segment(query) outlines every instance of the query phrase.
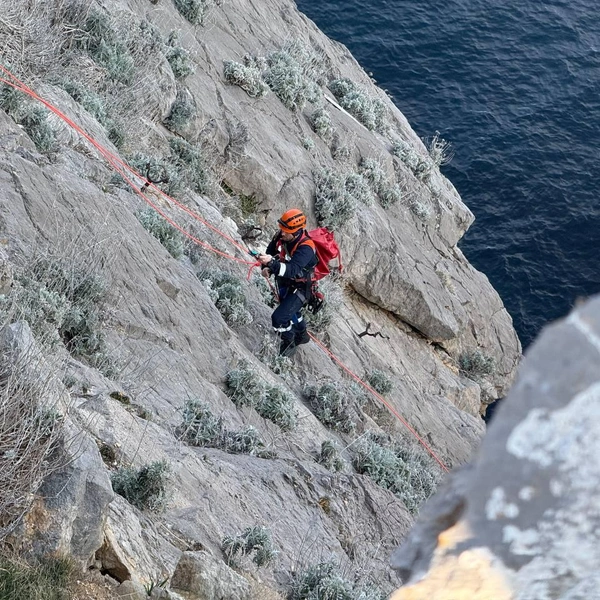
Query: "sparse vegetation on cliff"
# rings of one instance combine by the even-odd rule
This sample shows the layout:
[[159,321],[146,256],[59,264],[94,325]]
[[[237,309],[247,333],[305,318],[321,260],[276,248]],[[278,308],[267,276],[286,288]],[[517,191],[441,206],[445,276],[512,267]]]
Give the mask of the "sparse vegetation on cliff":
[[164,460],[160,460],[144,465],[138,469],[131,467],[121,467],[111,475],[111,480],[114,491],[125,498],[129,503],[141,510],[147,510],[158,512],[164,510],[168,501],[171,472],[171,468],[168,462]]
[[172,257],[178,260],[183,255],[184,245],[184,235],[174,227],[152,208],[149,207],[137,213],[137,218],[145,229],[162,244]]
[[278,553],[273,544],[270,531],[267,528],[259,526],[246,528],[241,534],[234,536],[227,536],[223,538],[221,547],[229,565],[237,565],[238,560],[242,557],[252,555],[252,562],[258,567],[268,566],[276,557]]
[[393,443],[375,435],[368,435],[357,444],[353,465],[358,472],[367,474],[380,486],[389,490],[401,498],[409,511],[414,514],[418,513],[419,508],[434,492],[442,476],[441,469],[419,448],[400,443]]
[[364,89],[348,78],[334,80],[329,82],[328,86],[338,100],[341,106],[351,114],[369,130],[385,133],[387,125],[386,121],[387,111],[384,102],[379,98],[369,95]]
[[247,454],[257,456],[261,458],[274,458],[274,453],[268,450],[256,430],[252,427],[248,427],[242,430],[234,431],[226,428],[222,417],[215,417],[207,403],[197,400],[188,400],[184,408],[182,422],[177,431],[179,437],[192,446],[216,448],[235,454]]
[[296,425],[297,415],[294,405],[294,397],[280,387],[270,385],[262,379],[256,370],[252,368],[249,362],[244,360],[240,362],[239,367],[228,372],[226,382],[228,387],[227,392],[234,403],[238,406],[243,406],[247,405],[253,408],[264,418],[272,421],[285,431],[294,429]]

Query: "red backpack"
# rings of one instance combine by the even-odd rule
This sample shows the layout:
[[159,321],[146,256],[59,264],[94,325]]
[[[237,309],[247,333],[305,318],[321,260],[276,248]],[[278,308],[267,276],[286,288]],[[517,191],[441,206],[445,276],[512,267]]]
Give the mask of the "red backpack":
[[313,277],[313,281],[317,281],[323,278],[331,272],[330,264],[332,260],[337,259],[339,272],[343,269],[340,250],[334,238],[334,233],[325,227],[321,227],[307,232],[310,239],[314,242],[316,255],[318,259],[318,263],[315,268]]

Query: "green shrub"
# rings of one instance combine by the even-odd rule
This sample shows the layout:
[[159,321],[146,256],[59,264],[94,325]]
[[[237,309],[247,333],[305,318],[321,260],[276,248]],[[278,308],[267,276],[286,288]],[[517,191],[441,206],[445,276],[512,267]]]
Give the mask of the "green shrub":
[[344,467],[344,462],[340,455],[335,443],[329,440],[326,440],[322,442],[319,454],[317,458],[317,462],[329,470],[338,471],[342,471]]
[[294,398],[284,390],[282,388],[273,386],[268,388],[265,396],[263,400],[256,408],[257,411],[262,417],[271,421],[277,425],[284,431],[290,431],[296,427],[297,418],[297,414],[294,408]]
[[19,118],[19,122],[24,128],[27,133],[34,143],[37,149],[41,152],[49,152],[54,148],[56,140],[55,134],[47,118],[49,113],[46,109],[39,106],[30,105],[21,114]]
[[287,108],[293,111],[301,110],[307,102],[316,103],[322,96],[322,91],[318,83],[323,74],[323,58],[311,48],[297,40],[285,44],[280,50],[271,53],[266,57],[267,69],[264,75],[264,79],[267,84]]
[[224,426],[223,418],[214,416],[207,403],[196,400],[189,400],[184,407],[182,423],[177,430],[178,436],[191,446],[217,448],[226,452],[238,454],[247,454],[264,458],[274,458],[274,453],[268,450],[255,429],[250,427],[240,431],[231,431]]
[[181,15],[193,25],[203,25],[206,17],[210,9],[218,3],[216,0],[174,0],[175,7]]
[[86,359],[93,366],[110,368],[104,336],[101,331],[103,313],[101,307],[106,298],[108,285],[102,276],[75,263],[75,259],[68,259],[50,256],[31,259],[26,267],[15,274],[15,284],[4,304],[3,312],[12,312],[12,320],[21,319],[27,321],[37,339],[52,348],[58,341],[63,343],[73,356]]
[[108,124],[108,117],[104,100],[96,93],[86,86],[76,81],[70,80],[63,80],[59,84],[64,90],[102,125]]
[[[145,178],[149,177],[154,180],[164,180],[160,183],[155,185],[169,195],[175,198],[181,195],[186,186],[186,184],[180,172],[181,166],[177,164],[177,160],[171,155],[166,159],[147,155],[142,153],[137,153],[127,156],[127,163]],[[124,182],[120,176],[117,176],[116,183],[120,185],[125,185],[126,189],[130,189],[129,185]]]
[[268,93],[269,89],[268,85],[263,80],[261,70],[255,66],[249,66],[233,61],[224,61],[224,76],[227,83],[241,87],[250,97],[260,97],[264,96]]
[[226,432],[222,417],[215,417],[209,407],[207,403],[196,400],[188,400],[184,406],[182,423],[178,430],[179,435],[187,443],[194,446],[222,448],[226,437]]
[[380,189],[378,195],[380,203],[383,208],[388,208],[388,207],[401,201],[403,197],[402,190],[398,184],[390,185],[385,183]]
[[419,449],[414,450],[407,446],[388,443],[373,435],[369,435],[361,440],[355,447],[356,453],[354,457],[353,464],[358,473],[366,474],[382,487],[389,490],[400,498],[412,514],[417,514],[420,506],[433,494],[442,476],[441,469],[426,455]]
[[254,407],[261,403],[266,392],[266,384],[255,369],[245,360],[241,360],[238,368],[228,372],[226,378],[227,390],[227,394],[237,407],[247,406]]
[[460,354],[458,362],[461,373],[470,378],[476,381],[479,381],[487,376],[492,375],[495,371],[495,363],[494,358],[485,354],[478,349],[466,351]]
[[371,158],[362,158],[359,167],[360,174],[364,176],[369,183],[374,192],[378,194],[380,190],[387,180],[386,174],[380,162]]
[[182,79],[194,73],[194,68],[191,63],[189,53],[186,49],[179,45],[177,32],[173,30],[166,41],[166,49],[165,56],[170,65],[174,75],[178,79]]
[[434,165],[431,159],[422,156],[406,141],[399,139],[392,144],[392,153],[398,157],[405,164],[409,167],[417,178],[421,180],[428,180]]
[[171,151],[171,155],[169,161],[178,174],[183,183],[192,190],[200,194],[208,194],[213,190],[214,184],[214,179],[203,152],[200,146],[191,144],[182,138],[176,137],[172,137],[169,141]]
[[178,92],[169,114],[162,123],[170,130],[175,133],[182,134],[197,114],[197,110],[192,96],[187,89],[181,89]]
[[386,129],[386,121],[387,111],[384,103],[381,99],[371,96],[363,89],[348,78],[332,80],[329,84],[329,88],[336,97],[342,107],[370,130],[384,133]]
[[246,325],[252,322],[253,318],[248,309],[248,305],[243,284],[239,277],[220,270],[213,270],[208,272],[204,271],[198,274],[199,278],[205,286],[211,299],[227,323],[231,327]]
[[343,142],[341,138],[337,133],[333,133],[330,149],[333,160],[339,160],[341,161],[349,159],[351,155],[351,150],[347,143]]
[[16,120],[23,107],[27,104],[28,100],[27,95],[11,86],[2,83],[0,89],[0,108]]
[[247,405],[252,407],[264,418],[272,421],[284,431],[293,429],[296,425],[297,416],[294,406],[294,398],[282,389],[278,387],[268,385],[246,360],[242,360],[238,369],[230,370],[226,376],[227,394],[238,407]]
[[120,123],[109,116],[105,104],[105,100],[95,92],[86,86],[74,80],[63,80],[57,83],[77,102],[101,124],[107,131],[109,140],[118,148],[122,147],[125,137],[123,129]]
[[224,537],[221,547],[226,559],[228,565],[237,565],[236,560],[238,556],[246,556],[253,554],[252,561],[259,567],[266,566],[272,562],[279,552],[273,546],[270,532],[266,527],[255,526],[246,529],[240,534],[234,537],[228,536]]
[[244,429],[239,431],[227,432],[227,437],[225,449],[230,453],[255,455],[260,458],[276,458],[276,453],[266,449],[256,429],[251,426],[249,426]]
[[439,132],[436,132],[430,143],[428,148],[429,152],[429,156],[434,166],[439,169],[439,167],[449,163],[453,159],[453,154],[451,150],[451,144],[442,138],[439,137]]
[[373,389],[377,392],[382,395],[387,395],[391,392],[393,388],[393,384],[390,378],[384,373],[377,369],[375,369],[366,375],[366,380]]
[[149,207],[138,212],[136,216],[144,228],[156,238],[175,259],[179,259],[183,255],[184,243],[184,237],[182,233],[175,228],[158,213],[153,208]]
[[309,150],[309,151],[314,149],[315,147],[315,143],[313,139],[309,137],[305,137],[301,139],[302,145],[304,149]]
[[423,202],[416,199],[417,198],[412,198],[409,203],[409,207],[412,212],[422,221],[426,222],[431,218],[432,214],[432,209],[428,205]]
[[355,424],[352,418],[352,405],[354,399],[343,384],[336,382],[328,382],[318,386],[312,385],[306,386],[303,393],[308,400],[315,415],[325,426],[344,433],[348,433],[354,430]]
[[0,598],[8,600],[64,600],[69,597],[69,586],[75,572],[75,565],[68,558],[54,557],[38,560],[32,563],[26,562],[22,559],[11,556],[0,556]]
[[328,168],[312,172],[315,183],[315,210],[318,222],[320,226],[325,226],[335,230],[351,219],[354,215],[356,211],[356,199],[348,191],[345,185],[347,177]]
[[134,60],[121,36],[116,30],[108,15],[98,10],[92,10],[86,20],[83,27],[85,35],[79,43],[97,63],[106,68],[111,79],[126,84],[131,84],[134,72]]
[[322,107],[318,107],[310,116],[309,121],[312,128],[321,138],[326,139],[330,138],[333,134],[333,128],[331,118],[328,112]]
[[292,581],[289,600],[384,600],[388,596],[372,586],[363,584],[353,583],[343,577],[338,566],[332,561],[324,561],[309,567],[296,575]]
[[344,187],[347,195],[353,199],[353,202],[369,205],[373,204],[374,200],[374,196],[369,184],[363,175],[355,172],[351,172],[346,175],[344,183]]
[[171,470],[169,465],[164,459],[143,466],[139,469],[128,467],[122,467],[112,474],[111,479],[113,490],[118,494],[122,496],[131,504],[141,510],[147,510],[159,512],[165,508],[168,498],[168,489]]

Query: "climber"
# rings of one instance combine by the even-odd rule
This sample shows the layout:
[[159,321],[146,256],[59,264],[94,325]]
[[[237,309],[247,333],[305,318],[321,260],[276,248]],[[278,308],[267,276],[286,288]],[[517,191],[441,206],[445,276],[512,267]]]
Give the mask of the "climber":
[[263,266],[262,272],[265,278],[275,274],[280,303],[272,315],[272,325],[281,338],[279,354],[289,357],[294,354],[298,345],[308,343],[310,339],[301,312],[302,307],[310,300],[314,269],[318,261],[315,250],[315,245],[306,232],[306,216],[298,209],[290,209],[284,213],[277,222],[280,231],[276,234],[267,247],[265,254],[259,254],[258,259]]

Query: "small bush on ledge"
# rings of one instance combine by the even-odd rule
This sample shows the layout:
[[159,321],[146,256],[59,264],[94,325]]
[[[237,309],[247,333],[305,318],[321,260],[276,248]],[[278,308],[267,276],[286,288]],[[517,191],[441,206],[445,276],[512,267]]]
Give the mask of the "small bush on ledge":
[[246,454],[263,458],[274,458],[275,454],[266,448],[257,431],[251,426],[239,431],[233,431],[226,429],[222,418],[214,416],[207,403],[196,400],[189,400],[184,407],[182,424],[177,429],[178,436],[187,443],[193,446],[200,447],[217,448],[232,454]]
[[330,82],[328,87],[336,97],[342,107],[346,110],[369,130],[384,133],[386,129],[386,122],[387,110],[383,101],[376,97],[371,96],[363,89],[348,78],[334,80]]
[[137,213],[137,218],[145,229],[162,244],[173,258],[178,259],[183,255],[184,243],[184,237],[182,233],[174,227],[152,208],[147,208]]
[[492,375],[495,371],[495,363],[494,358],[487,355],[477,349],[475,350],[466,351],[460,354],[458,362],[461,373],[470,378],[478,381],[487,376]]
[[282,388],[268,385],[246,360],[240,362],[239,368],[230,371],[227,375],[226,382],[228,387],[227,394],[237,406],[247,405],[252,407],[264,418],[270,420],[277,425],[285,432],[296,428],[297,415],[294,405],[294,398]]
[[354,430],[355,424],[352,418],[352,406],[354,398],[349,392],[343,384],[336,382],[327,382],[319,386],[311,385],[307,386],[304,390],[304,395],[309,401],[315,415],[319,421],[331,429],[345,433],[348,433]]
[[243,285],[239,277],[217,269],[207,272],[202,272],[197,275],[205,286],[211,299],[229,326],[233,327],[246,325],[252,322],[253,318],[248,309],[248,305]]
[[174,0],[175,7],[184,18],[193,25],[203,25],[211,7],[220,5],[221,0]]
[[386,395],[390,393],[393,388],[393,384],[390,378],[384,373],[380,370],[374,369],[367,375],[366,379],[370,386],[377,392],[382,395]]
[[177,32],[173,30],[166,41],[166,50],[165,55],[170,65],[174,75],[178,79],[182,79],[194,73],[194,68],[191,63],[189,53],[186,49],[179,45]]
[[168,488],[171,471],[170,466],[164,459],[142,466],[139,470],[131,467],[122,467],[115,472],[111,478],[113,489],[116,493],[122,496],[131,504],[142,510],[146,509],[155,512],[159,512],[165,508],[168,497]]
[[391,491],[401,499],[412,514],[417,514],[421,505],[433,494],[443,474],[434,461],[419,448],[390,442],[375,434],[371,434],[360,440],[356,447],[356,452],[353,464],[358,473],[363,473],[369,476],[380,486]]
[[292,582],[289,596],[290,600],[384,600],[388,596],[372,585],[354,583],[344,578],[340,572],[340,568],[334,561],[324,561],[309,567],[296,575]]
[[245,65],[234,61],[224,61],[224,76],[227,83],[241,87],[250,97],[261,97],[266,95],[269,90],[269,86],[263,81],[261,71],[258,67]]
[[316,462],[324,466],[326,469],[334,471],[342,471],[344,467],[344,461],[341,457],[337,448],[334,442],[329,440],[326,440],[322,442],[320,451]]
[[241,534],[232,537],[228,536],[224,537],[221,546],[226,558],[228,565],[237,566],[237,558],[253,554],[252,561],[259,567],[267,566],[274,560],[279,552],[274,548],[270,532],[267,528],[259,526],[255,526],[245,529]]

